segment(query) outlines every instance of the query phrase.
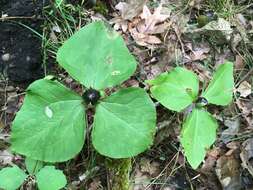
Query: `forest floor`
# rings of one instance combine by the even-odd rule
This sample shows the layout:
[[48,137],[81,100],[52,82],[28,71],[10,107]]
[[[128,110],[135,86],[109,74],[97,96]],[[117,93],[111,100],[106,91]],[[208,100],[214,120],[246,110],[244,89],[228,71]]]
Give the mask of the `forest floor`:
[[[23,101],[26,87],[33,81],[48,75],[54,75],[61,81],[71,88],[75,88],[76,83],[57,65],[55,57],[58,47],[76,31],[86,24],[96,20],[103,20],[109,24],[122,35],[129,49],[138,62],[138,68],[134,75],[122,85],[143,87],[145,80],[152,79],[160,74],[177,66],[184,66],[198,74],[201,84],[209,81],[217,66],[227,60],[234,62],[234,75],[235,85],[233,102],[227,107],[212,106],[208,109],[218,121],[217,140],[207,153],[205,160],[199,168],[194,170],[189,166],[183,154],[179,139],[184,113],[178,114],[167,109],[157,103],[157,132],[153,146],[147,151],[133,159],[133,165],[131,175],[131,182],[135,190],[170,190],[191,189],[212,190],[227,189],[225,190],[253,189],[253,95],[252,91],[253,79],[253,0],[247,0],[148,0],[130,0],[126,2],[110,0],[106,1],[99,1],[94,5],[92,0],[88,2],[81,0],[52,1],[40,0],[0,0],[0,131],[0,169],[15,163],[24,169],[24,158],[9,151],[9,140],[12,122]],[[96,153],[91,149],[84,149],[75,159],[58,165],[66,174],[68,181],[67,189],[86,189],[90,190],[109,189],[108,184],[109,176],[100,156]],[[211,22],[215,22],[211,27],[205,27]]]

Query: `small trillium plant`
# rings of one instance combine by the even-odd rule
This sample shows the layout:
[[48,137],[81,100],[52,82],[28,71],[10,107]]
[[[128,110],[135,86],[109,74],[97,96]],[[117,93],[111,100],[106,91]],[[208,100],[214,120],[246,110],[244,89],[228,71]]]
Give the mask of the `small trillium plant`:
[[95,149],[101,154],[113,158],[127,158],[132,157],[146,150],[152,143],[155,130],[156,114],[154,105],[147,93],[142,88],[129,88],[121,89],[109,96],[101,98],[100,93],[101,90],[118,85],[130,77],[134,72],[136,68],[136,61],[125,45],[121,36],[104,23],[99,21],[90,24],[81,29],[65,42],[62,47],[58,50],[57,57],[58,63],[76,80],[86,87],[83,97],[67,88],[59,82],[47,78],[36,81],[28,87],[24,103],[21,109],[17,114],[12,127],[11,142],[13,151],[33,159],[48,162],[60,162],[69,160],[78,154],[82,148],[84,144],[86,128],[85,112],[89,102],[95,106],[95,113],[92,131],[92,142]]
[[[73,78],[85,87],[85,92],[81,95],[69,89],[59,82],[48,76],[32,83],[27,89],[23,105],[13,121],[11,137],[11,150],[34,160],[46,162],[61,162],[66,161],[76,156],[82,149],[84,145],[86,133],[86,111],[92,104],[95,108],[95,112],[94,121],[92,127],[92,143],[94,147],[100,154],[108,157],[117,159],[122,158],[130,158],[139,154],[147,149],[152,145],[155,132],[156,114],[155,107],[149,95],[142,88],[118,88],[119,90],[109,96],[101,96],[101,92],[107,88],[114,87],[126,80],[135,72],[136,66],[136,60],[130,53],[121,36],[104,23],[100,21],[86,25],[82,28],[63,44],[57,53],[57,61]],[[0,174],[0,179],[2,187],[6,187],[3,181],[8,182],[7,178],[16,175],[18,180],[8,189],[12,190],[18,187],[26,177],[23,171],[16,166],[3,169]],[[46,167],[39,172],[36,176],[38,185],[41,190],[51,190],[58,189],[46,186],[41,179],[48,175],[48,179],[54,179],[50,174],[54,175],[55,171],[52,167]]]
[[232,94],[234,85],[233,74],[233,63],[227,62],[218,67],[211,80],[208,86],[200,96],[198,96],[199,92],[199,82],[196,74],[182,67],[177,67],[168,73],[164,73],[152,80],[146,82],[151,86],[151,92],[153,97],[159,101],[162,105],[171,110],[179,112],[191,105],[193,103],[193,109],[184,121],[180,139],[186,157],[191,166],[195,169],[198,167],[205,157],[206,151],[214,142],[216,138],[216,130],[218,126],[217,121],[213,118],[211,114],[207,112],[205,106],[208,104],[212,104],[224,106],[229,104],[232,100]]
[[30,180],[32,184],[34,179],[37,185],[39,190],[58,190],[66,186],[67,182],[66,178],[62,171],[58,170],[53,166],[44,166],[44,163],[39,161],[34,160],[27,158],[25,161],[26,166],[28,174],[17,166],[15,165],[12,167],[7,167],[1,170],[0,173],[0,188],[4,189],[5,190],[15,190],[19,188],[25,181],[29,181]]

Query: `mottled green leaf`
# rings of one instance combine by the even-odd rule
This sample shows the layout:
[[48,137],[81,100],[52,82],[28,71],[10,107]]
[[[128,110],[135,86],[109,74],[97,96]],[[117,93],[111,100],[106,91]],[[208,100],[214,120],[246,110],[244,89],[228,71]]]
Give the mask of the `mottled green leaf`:
[[5,190],[15,190],[19,188],[22,184],[26,178],[27,176],[24,171],[19,168],[20,167],[14,166],[12,167],[8,167],[1,170],[0,171],[0,188],[4,189]]
[[104,23],[100,21],[89,24],[82,28],[63,44],[63,45],[59,50],[57,54],[57,60],[62,67],[75,79],[85,86],[94,88],[98,90],[113,86],[119,84],[130,77],[134,72],[136,68],[136,62],[133,56],[129,52],[121,36]]
[[203,92],[202,97],[206,98],[208,101],[210,103],[218,105],[228,105],[232,100],[234,84],[233,73],[233,63],[229,62],[220,65],[214,74],[214,75],[207,89]]
[[206,111],[202,109],[195,108],[192,112],[187,118],[183,125],[183,128],[181,132],[181,143],[184,149],[184,153],[188,161],[192,167],[192,168],[196,169],[204,159],[205,157],[206,151],[214,142],[216,138],[216,130],[218,126],[216,120]]
[[148,81],[147,80],[148,84],[152,85],[151,90],[151,92],[154,98],[158,100],[161,104],[171,110],[176,111],[180,111],[188,106],[196,99],[198,94],[199,84],[197,75],[190,71],[184,68],[180,67],[177,67],[168,73],[164,73],[157,77],[156,79]]
[[66,178],[64,174],[61,170],[57,170],[54,166],[46,166],[40,170],[36,175],[36,179],[38,186],[39,190],[57,190],[61,189],[66,186],[67,182]]
[[41,79],[31,84],[28,88],[24,103],[21,109],[17,114],[12,127],[11,141],[12,145],[11,147],[13,151],[26,156],[32,159],[48,162],[57,162],[69,160],[75,156],[81,150],[84,143],[85,123],[83,100],[79,95],[69,90],[58,82],[45,79]]
[[119,91],[106,98],[99,103],[97,107],[95,116],[93,129],[92,134],[92,141],[95,148],[100,154],[110,157],[115,158],[125,158],[134,156],[146,150],[152,144],[155,131],[156,116],[155,107],[153,103],[146,92],[142,89],[138,88],[128,88]]
[[29,173],[30,174],[34,174],[38,173],[39,170],[44,166],[44,162],[32,159],[27,157],[25,160],[25,162],[26,168]]

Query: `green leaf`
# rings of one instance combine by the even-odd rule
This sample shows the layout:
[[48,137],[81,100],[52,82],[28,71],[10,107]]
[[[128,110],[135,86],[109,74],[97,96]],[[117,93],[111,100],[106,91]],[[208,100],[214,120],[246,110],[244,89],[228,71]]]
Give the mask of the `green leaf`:
[[203,92],[202,97],[207,98],[208,102],[213,104],[220,105],[224,106],[229,104],[232,100],[234,84],[233,71],[233,63],[229,62],[220,65],[217,70],[214,74],[213,78],[210,83],[207,89]]
[[63,44],[63,45],[59,50],[57,54],[57,60],[62,67],[75,79],[88,88],[91,87],[95,89],[99,90],[119,84],[130,77],[134,72],[136,68],[136,61],[129,51],[125,45],[124,41],[120,35],[102,22],[101,21],[97,22],[94,22],[82,28]]
[[14,166],[12,167],[8,167],[1,170],[0,171],[0,188],[4,189],[5,190],[15,190],[19,188],[22,184],[26,178],[27,176],[24,171],[19,168],[20,167]]
[[61,170],[57,170],[54,166],[46,166],[40,170],[36,175],[36,179],[38,186],[39,190],[57,190],[61,189],[66,186],[67,182],[66,178],[64,174]]
[[34,174],[38,173],[39,170],[44,166],[44,162],[36,160],[26,157],[25,162],[26,168],[29,173],[30,174]]
[[181,132],[181,143],[184,149],[185,156],[192,167],[192,168],[196,169],[204,159],[205,157],[206,151],[214,142],[216,138],[216,130],[218,126],[216,120],[206,111],[202,109],[199,109],[195,108],[192,112],[187,118],[183,125],[183,128]]
[[41,79],[31,84],[28,88],[24,103],[21,109],[17,114],[12,127],[11,144],[12,142],[12,150],[18,153],[26,156],[32,159],[48,162],[59,162],[68,160],[72,158],[81,150],[84,143],[85,126],[84,107],[82,103],[82,98],[77,94],[71,91],[58,82],[45,79]]
[[96,111],[94,122],[94,126],[92,133],[92,141],[95,148],[100,154],[113,158],[123,158],[132,157],[144,151],[152,145],[155,130],[156,116],[155,107],[153,103],[146,92],[142,89],[138,88],[128,88],[119,91],[115,93],[108,97],[98,104]]
[[171,110],[179,112],[180,111],[188,106],[197,98],[199,86],[198,78],[196,74],[184,68],[180,67],[177,67],[168,73],[164,73],[157,77],[156,79],[148,81],[147,80],[148,84],[153,85],[151,88],[151,92],[154,98],[158,100],[161,104]]

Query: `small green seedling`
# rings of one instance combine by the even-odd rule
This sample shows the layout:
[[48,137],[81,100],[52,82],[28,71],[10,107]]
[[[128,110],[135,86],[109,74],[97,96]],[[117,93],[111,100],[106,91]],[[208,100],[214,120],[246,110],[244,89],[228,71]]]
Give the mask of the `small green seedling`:
[[76,156],[82,149],[85,141],[86,131],[86,119],[85,112],[91,103],[95,108],[95,114],[92,129],[92,143],[94,147],[100,154],[113,158],[130,158],[144,151],[151,146],[155,132],[156,114],[155,107],[152,101],[148,95],[143,89],[130,87],[121,89],[109,96],[105,97],[100,95],[101,90],[118,85],[129,78],[134,72],[136,68],[136,61],[125,45],[122,37],[103,22],[100,21],[89,24],[82,28],[63,44],[57,53],[57,60],[62,67],[76,80],[86,87],[86,89],[82,96],[74,92],[55,80],[48,77],[34,82],[28,87],[25,99],[20,111],[17,114],[12,126],[11,143],[11,149],[15,152],[26,156],[32,159],[48,162],[61,162],[66,161]]
[[208,104],[212,104],[224,106],[229,104],[232,100],[232,94],[234,85],[233,72],[233,63],[227,62],[218,67],[208,87],[204,91],[198,99],[199,89],[199,82],[196,74],[182,67],[177,67],[170,72],[162,74],[153,80],[147,81],[148,84],[152,85],[151,90],[153,97],[159,101],[162,105],[171,110],[179,112],[181,111],[193,103],[195,103],[192,112],[187,116],[182,128],[180,141],[184,149],[185,156],[192,167],[196,169],[204,159],[207,150],[214,142],[216,138],[216,130],[218,126],[217,121],[205,110],[204,106]]
[[42,162],[30,159],[27,158],[25,162],[27,170],[29,174],[29,175],[24,171],[17,166],[15,165],[11,167],[7,167],[1,170],[0,171],[0,188],[4,189],[5,190],[15,190],[19,188],[24,182],[30,178],[31,179],[35,179],[36,182],[39,190],[57,190],[61,189],[66,186],[67,182],[66,178],[62,171],[61,170],[57,170],[54,166],[44,166],[44,163]]

